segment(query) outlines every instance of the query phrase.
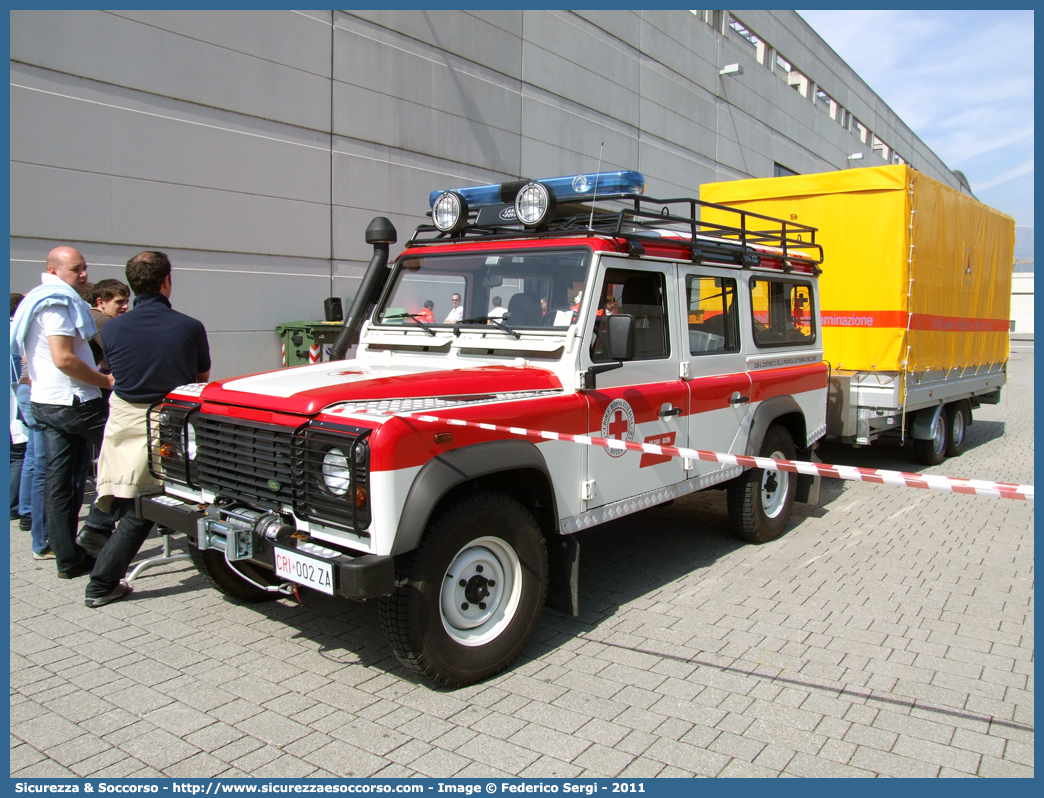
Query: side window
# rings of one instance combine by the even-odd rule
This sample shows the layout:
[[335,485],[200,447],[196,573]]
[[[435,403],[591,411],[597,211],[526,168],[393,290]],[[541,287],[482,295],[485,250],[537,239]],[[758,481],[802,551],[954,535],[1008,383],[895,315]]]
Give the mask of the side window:
[[609,269],[606,273],[598,299],[598,307],[591,347],[591,360],[597,362],[609,360],[606,342],[606,316],[616,313],[632,315],[635,320],[635,360],[659,359],[669,356],[668,319],[666,305],[666,282],[663,273],[636,271],[621,269]]
[[688,330],[689,350],[691,355],[739,351],[739,342],[736,297],[736,280],[729,278],[689,275],[686,279],[688,318]]
[[750,279],[750,290],[753,315],[753,335],[756,345],[763,347],[810,344],[815,340],[812,324],[812,293],[810,284],[783,279],[758,277]]

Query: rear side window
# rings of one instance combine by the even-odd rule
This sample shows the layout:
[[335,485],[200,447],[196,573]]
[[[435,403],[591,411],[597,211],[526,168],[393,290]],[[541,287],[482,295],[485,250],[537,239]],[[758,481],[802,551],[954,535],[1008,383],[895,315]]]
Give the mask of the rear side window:
[[697,355],[739,351],[736,297],[736,280],[728,278],[690,275],[686,279],[688,318],[688,336],[690,355]]
[[763,347],[808,345],[816,340],[811,318],[813,313],[811,285],[807,282],[775,278],[758,278],[751,279],[749,284],[753,317],[753,336],[756,346]]

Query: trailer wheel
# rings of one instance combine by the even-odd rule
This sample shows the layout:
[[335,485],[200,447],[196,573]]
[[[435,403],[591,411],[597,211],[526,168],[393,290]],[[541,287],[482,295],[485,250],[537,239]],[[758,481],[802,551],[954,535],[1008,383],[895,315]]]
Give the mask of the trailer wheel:
[[381,626],[397,657],[406,667],[438,685],[457,687],[468,685],[504,670],[519,654],[535,628],[546,597],[549,564],[544,539],[535,518],[517,501],[493,491],[481,491],[464,497],[438,512],[430,523],[418,548],[396,561],[396,590],[379,600]]
[[[259,603],[273,600],[280,597],[279,593],[262,590],[246,581],[229,565],[222,552],[214,549],[201,550],[189,544],[190,558],[202,576],[214,589],[227,596],[248,603]],[[239,565],[251,578],[262,584],[276,584],[271,576],[267,576],[249,563],[244,562]]]
[[966,400],[961,400],[947,405],[946,410],[948,425],[948,436],[945,453],[949,457],[958,456],[964,452],[967,428],[971,423],[971,416],[970,403]]
[[[796,476],[787,472],[754,468],[746,471],[739,477],[728,483],[727,494],[728,515],[734,534],[745,541],[758,544],[769,542],[781,534],[792,510],[797,484]],[[761,449],[760,456],[775,459],[794,460],[796,451],[789,432],[781,426],[773,425],[767,430]]]
[[949,446],[948,423],[948,415],[944,409],[936,418],[931,429],[932,438],[927,440],[914,439],[914,448],[916,459],[922,464],[931,466],[940,464],[945,460]]

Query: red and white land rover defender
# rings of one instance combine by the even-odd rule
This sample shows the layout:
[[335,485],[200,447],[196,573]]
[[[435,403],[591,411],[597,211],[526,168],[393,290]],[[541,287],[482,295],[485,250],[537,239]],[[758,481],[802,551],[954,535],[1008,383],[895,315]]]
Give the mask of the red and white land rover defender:
[[[822,256],[814,228],[735,210],[733,226],[700,224],[698,200],[647,198],[641,174],[618,171],[432,193],[432,225],[421,225],[390,267],[387,254],[397,235],[388,220],[378,217],[366,231],[375,253],[329,362],[179,388],[149,412],[151,464],[166,488],[140,500],[144,516],[189,536],[193,562],[218,591],[247,602],[279,597],[302,585],[330,595],[379,600],[381,623],[396,654],[406,666],[439,685],[465,685],[501,671],[521,652],[545,604],[568,613],[578,613],[578,546],[574,533],[704,488],[726,487],[730,520],[740,538],[761,544],[781,534],[795,501],[818,501],[816,478],[418,420],[409,413],[511,427],[790,459],[808,459],[824,431],[828,373],[819,339],[817,279]],[[339,359],[359,339],[355,359]]]

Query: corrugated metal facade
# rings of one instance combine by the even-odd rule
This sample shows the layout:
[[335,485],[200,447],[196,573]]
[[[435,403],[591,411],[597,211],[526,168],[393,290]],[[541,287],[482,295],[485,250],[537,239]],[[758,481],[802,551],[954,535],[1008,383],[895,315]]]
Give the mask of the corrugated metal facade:
[[[729,12],[647,11],[381,11],[377,12],[13,11],[11,15],[11,289],[24,291],[36,284],[48,249],[62,243],[78,247],[89,261],[91,280],[124,276],[124,262],[143,248],[164,249],[174,261],[174,306],[203,320],[210,334],[216,377],[277,367],[281,359],[274,327],[284,321],[322,317],[322,300],[329,295],[352,297],[370,252],[362,233],[374,214],[391,217],[403,242],[424,216],[429,192],[438,188],[596,170],[601,152],[601,169],[638,169],[654,195],[693,194],[703,182],[772,175],[777,164],[801,174],[849,167],[849,154],[864,152],[863,165],[882,164],[881,155],[816,95],[817,88],[865,125],[916,168],[956,188],[955,176],[793,12],[739,12],[745,25],[814,82],[796,90],[765,55],[728,25]],[[719,77],[718,70],[730,62],[744,65],[742,76]]]

